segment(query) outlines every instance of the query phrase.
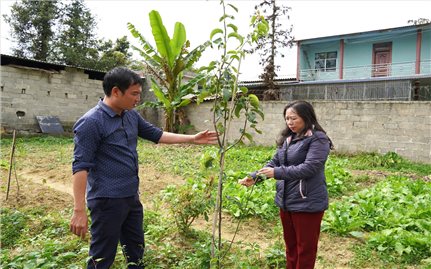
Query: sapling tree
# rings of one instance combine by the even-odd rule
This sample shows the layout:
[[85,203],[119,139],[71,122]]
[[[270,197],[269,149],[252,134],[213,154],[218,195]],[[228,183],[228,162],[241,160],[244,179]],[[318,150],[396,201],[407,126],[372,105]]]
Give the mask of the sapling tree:
[[[267,23],[263,17],[256,15],[252,17],[250,25],[251,26],[250,33],[245,36],[241,35],[238,31],[238,27],[234,24],[234,14],[239,11],[233,4],[227,4],[222,0],[221,5],[223,10],[223,14],[220,18],[221,28],[217,28],[212,31],[210,35],[210,40],[213,48],[216,48],[220,53],[220,59],[212,61],[206,66],[200,69],[207,79],[201,93],[198,97],[198,103],[203,101],[204,98],[209,96],[214,99],[212,110],[213,114],[212,122],[219,135],[218,142],[219,150],[218,154],[219,162],[219,170],[216,203],[213,219],[212,231],[211,264],[221,268],[222,253],[221,236],[222,220],[221,216],[223,201],[223,183],[226,177],[224,172],[226,153],[233,147],[245,139],[252,141],[252,136],[247,129],[252,129],[258,133],[262,133],[257,128],[258,118],[264,118],[264,115],[259,104],[259,99],[254,95],[248,93],[247,87],[238,87],[238,78],[240,74],[241,65],[242,61],[246,56],[245,46],[257,41],[259,37],[266,34],[269,28]],[[231,131],[233,120],[240,120],[242,127],[238,129],[237,138]]]

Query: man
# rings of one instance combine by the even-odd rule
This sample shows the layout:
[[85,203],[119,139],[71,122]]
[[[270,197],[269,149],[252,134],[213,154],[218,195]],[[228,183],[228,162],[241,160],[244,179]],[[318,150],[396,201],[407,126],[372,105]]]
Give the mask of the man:
[[106,74],[103,81],[104,99],[99,101],[97,105],[80,118],[74,125],[74,160],[72,165],[73,175],[74,210],[70,225],[70,231],[84,239],[88,229],[88,219],[86,211],[86,199],[92,222],[91,229],[91,240],[89,254],[91,258],[88,262],[87,267],[100,269],[109,268],[114,260],[119,241],[123,247],[130,268],[143,268],[142,261],[144,249],[143,220],[143,209],[139,199],[138,188],[139,184],[138,167],[137,140],[138,136],[156,143],[179,143],[212,144],[216,143],[217,137],[216,132],[205,131],[192,135],[184,135],[165,132],[144,120],[133,108],[139,103],[142,89],[142,79],[135,73],[128,69],[120,67],[113,69]]

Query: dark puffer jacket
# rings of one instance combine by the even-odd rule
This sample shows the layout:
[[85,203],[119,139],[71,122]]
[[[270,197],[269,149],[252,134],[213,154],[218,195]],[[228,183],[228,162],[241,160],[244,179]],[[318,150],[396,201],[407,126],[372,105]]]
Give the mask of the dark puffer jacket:
[[[306,136],[296,139],[291,137],[287,138],[282,147],[278,149],[272,160],[265,167],[274,167],[274,177],[276,180],[276,192],[275,201],[276,205],[286,211],[301,212],[319,212],[328,209],[328,195],[324,172],[325,164],[329,154],[330,148],[329,140],[325,133],[318,131],[309,131]],[[255,178],[256,172],[250,175]]]

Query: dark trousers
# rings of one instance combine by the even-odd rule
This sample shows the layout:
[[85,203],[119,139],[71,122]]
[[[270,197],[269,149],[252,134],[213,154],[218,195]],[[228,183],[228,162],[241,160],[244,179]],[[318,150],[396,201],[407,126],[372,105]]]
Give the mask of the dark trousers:
[[286,252],[287,268],[292,269],[313,269],[315,263],[320,232],[320,227],[324,212],[309,213],[305,212],[292,212],[280,210],[280,215],[283,228],[283,232],[286,248]]
[[128,264],[128,268],[143,268],[142,261],[144,250],[143,219],[143,208],[138,195],[125,198],[102,198],[89,200],[87,204],[90,212],[92,222],[91,227],[91,240],[89,252],[90,258],[87,265],[88,269],[108,269],[114,261],[116,254],[118,243],[120,242]]

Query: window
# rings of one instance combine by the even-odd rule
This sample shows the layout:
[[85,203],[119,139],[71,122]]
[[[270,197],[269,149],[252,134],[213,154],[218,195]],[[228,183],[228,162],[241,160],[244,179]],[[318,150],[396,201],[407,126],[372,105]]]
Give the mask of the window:
[[336,69],[337,52],[335,51],[333,52],[328,52],[316,53],[315,56],[315,68],[316,70],[324,72],[335,71]]

